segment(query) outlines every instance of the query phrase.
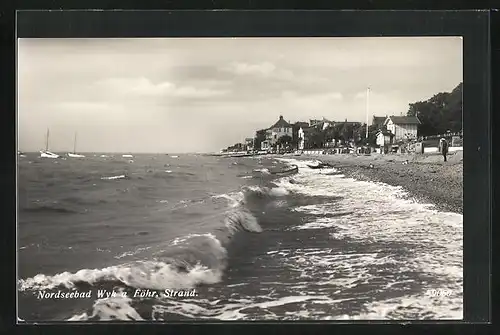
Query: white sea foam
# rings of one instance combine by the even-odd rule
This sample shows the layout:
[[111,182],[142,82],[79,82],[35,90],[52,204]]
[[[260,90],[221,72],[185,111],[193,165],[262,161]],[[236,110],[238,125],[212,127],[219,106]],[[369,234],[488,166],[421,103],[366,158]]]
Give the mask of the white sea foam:
[[[119,294],[117,296],[113,297],[99,299],[95,301],[92,308],[92,312],[90,315],[86,312],[72,316],[66,321],[86,321],[90,319],[92,320],[96,319],[100,321],[111,321],[115,320],[120,321],[142,321],[143,319],[137,312],[135,309],[130,306],[133,298]],[[118,293],[123,290],[117,290]]]
[[138,248],[133,251],[128,251],[123,253],[119,255],[114,257],[116,259],[120,259],[128,256],[132,256],[142,252],[143,251],[150,249],[152,247],[140,247],[142,248]]
[[[200,264],[195,265],[186,271],[181,271],[174,265],[160,261],[136,261],[100,269],[83,269],[74,273],[66,272],[61,273],[50,276],[43,274],[39,274],[31,278],[23,279],[19,280],[19,291],[32,290],[42,290],[51,289],[59,287],[73,288],[79,283],[87,283],[93,285],[103,281],[118,281],[130,287],[137,288],[152,289],[163,290],[167,288],[171,289],[178,288],[192,288],[201,283],[212,284],[220,281],[225,264],[221,262],[220,267],[210,268]],[[205,238],[218,258],[225,258],[227,251],[221,244],[213,234],[192,234],[185,237],[185,240],[198,236]],[[122,254],[120,258],[127,256],[127,254]]]
[[228,201],[230,205],[230,207],[234,208],[240,206],[244,199],[244,194],[241,192],[231,192],[233,193],[223,194],[213,195],[212,198],[215,199],[224,199]]
[[[325,295],[295,295],[285,296],[277,298],[268,295],[266,296],[260,296],[257,300],[245,298],[234,298],[227,302],[223,303],[219,300],[195,299],[197,300],[185,299],[173,299],[165,300],[160,304],[153,306],[152,319],[160,321],[164,313],[171,313],[187,317],[201,319],[236,320],[251,320],[258,319],[247,311],[256,309],[260,310],[259,319],[275,320],[280,317],[269,309],[280,307],[292,304],[298,304],[306,302],[316,304],[334,304],[338,302]],[[297,319],[296,315],[289,319]]]
[[[263,280],[248,278],[259,283],[261,291],[250,296],[236,294],[224,299],[163,299],[153,306],[151,318],[162,322],[165,313],[201,319],[238,320],[252,320],[257,319],[278,320],[316,319],[327,320],[373,319],[460,319],[462,315],[463,294],[462,281],[462,216],[458,214],[438,212],[430,204],[421,204],[404,199],[405,193],[402,188],[379,183],[363,182],[337,175],[331,175],[332,169],[327,172],[306,168],[307,162],[292,161],[300,167],[291,184],[289,177],[276,180],[274,188],[248,187],[249,191],[279,197],[291,193],[332,198],[331,202],[292,208],[293,211],[312,216],[308,221],[289,229],[295,233],[316,232],[332,238],[331,246],[310,248],[277,248],[262,255],[276,261],[287,273],[289,279]],[[82,270],[86,279],[99,280],[106,274],[113,279],[118,278],[129,280],[131,273],[135,287],[158,289],[157,283],[172,285],[206,283],[214,283],[221,279],[221,273],[201,267],[194,273],[177,273],[175,269],[163,270],[164,276],[154,274],[141,275],[144,265],[134,265],[136,271],[132,271],[129,265],[121,265],[121,270]],[[120,298],[97,300],[90,315],[84,314],[74,316],[69,320],[87,320],[94,317],[104,320],[142,320],[132,306],[132,301]],[[83,274],[67,274],[65,278],[38,279],[22,283],[31,289],[50,286],[56,282],[75,283]],[[432,297],[424,290],[418,293],[411,289],[416,283],[428,288],[447,289],[453,293],[448,297]],[[243,191],[213,196],[227,199],[234,209],[245,200]],[[361,311],[344,314],[345,302],[367,299]],[[174,239],[169,244],[173,246],[188,243],[190,239],[203,236],[203,234],[192,234]],[[385,292],[401,292],[398,296],[374,298],[377,293],[381,294]],[[380,246],[363,251],[350,247],[364,244]],[[347,247],[340,250],[334,246],[341,241]],[[238,222],[242,219],[236,214],[229,218]],[[246,287],[250,283],[238,283],[231,286]],[[399,276],[404,273],[416,273],[416,276]],[[288,294],[276,293],[277,286]],[[377,280],[385,282],[380,286],[373,286]],[[389,274],[386,269],[398,269]]]
[[124,175],[117,175],[117,176],[101,177],[102,180],[108,180],[123,179],[127,177]]
[[213,270],[201,265],[196,265],[186,273],[178,271],[176,267],[162,262],[150,261],[137,261],[129,264],[125,264],[99,269],[83,269],[74,273],[66,272],[60,273],[52,276],[39,274],[31,278],[23,279],[19,280],[19,287],[20,291],[31,290],[41,290],[52,289],[57,287],[74,288],[78,283],[83,282],[93,285],[101,281],[119,281],[128,286],[136,288],[153,289],[162,290],[166,288],[191,288],[201,283],[212,284],[217,282],[221,279],[222,271],[218,269]]
[[270,174],[270,173],[269,169],[265,168],[261,168],[263,169],[256,169],[252,170],[255,172],[259,172],[263,174]]
[[[396,243],[410,248],[406,256],[391,254],[383,255],[391,250],[386,249],[377,254],[366,255],[358,254],[345,255],[333,254],[332,250],[326,249],[315,255],[308,254],[300,250],[289,251],[277,250],[269,255],[282,258],[284,266],[295,271],[305,278],[316,278],[318,271],[332,271],[332,276],[326,276],[324,279],[349,289],[366,282],[374,275],[366,270],[374,264],[395,264],[400,272],[410,272],[421,273],[436,279],[436,284],[428,283],[428,288],[446,289],[453,293],[449,297],[430,298],[425,291],[404,296],[366,304],[368,312],[349,316],[353,318],[403,318],[412,315],[416,318],[420,317],[447,318],[461,319],[463,309],[463,215],[436,211],[431,204],[421,204],[405,198],[406,192],[400,187],[396,187],[381,183],[358,181],[338,175],[327,175],[317,170],[309,169],[304,165],[310,162],[292,161],[300,167],[300,173],[294,177],[299,183],[290,183],[285,177],[278,181],[278,185],[293,192],[310,196],[321,196],[332,197],[332,202],[299,207],[292,210],[319,216],[291,229],[299,230],[316,229],[328,229],[332,239],[338,240],[385,245]],[[388,286],[400,284],[397,272]],[[338,273],[346,273],[343,277],[338,277]]]

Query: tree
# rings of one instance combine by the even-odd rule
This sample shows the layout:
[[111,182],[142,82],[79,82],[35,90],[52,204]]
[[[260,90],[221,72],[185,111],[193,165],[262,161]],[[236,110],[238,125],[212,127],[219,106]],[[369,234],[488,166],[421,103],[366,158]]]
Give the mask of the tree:
[[354,130],[353,124],[349,123],[344,123],[341,132],[341,137],[344,142],[345,143],[346,143],[353,138]]
[[425,101],[420,101],[410,104],[407,114],[409,116],[417,116],[422,124],[419,127],[419,136],[426,136],[444,133],[449,130],[452,132],[458,132],[462,130],[462,97],[463,85],[461,82],[451,93],[443,92],[437,94]]
[[260,150],[261,146],[261,143],[266,140],[266,129],[261,129],[256,132],[256,135],[254,141],[254,147],[256,150]]
[[310,147],[316,149],[323,148],[325,140],[325,132],[319,129],[315,128],[311,131],[310,138]]
[[353,125],[353,139],[356,145],[358,145],[365,142],[364,140],[366,136],[366,124],[357,123]]
[[277,144],[280,145],[291,145],[292,143],[292,137],[288,135],[283,135],[285,136],[281,136],[277,141]]
[[325,129],[325,136],[324,134],[325,141],[330,142],[334,140],[336,141],[339,139],[340,135],[340,128],[338,124],[335,124]]
[[379,127],[378,125],[374,124],[373,124],[369,126],[368,137],[367,141],[366,141],[368,145],[376,145],[376,136],[379,130],[385,130],[385,127]]

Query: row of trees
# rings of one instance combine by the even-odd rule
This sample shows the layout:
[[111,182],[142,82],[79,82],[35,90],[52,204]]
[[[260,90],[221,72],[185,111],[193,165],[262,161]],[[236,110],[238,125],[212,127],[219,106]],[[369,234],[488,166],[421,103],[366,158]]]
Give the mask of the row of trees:
[[327,143],[332,143],[333,141],[343,143],[353,142],[357,145],[366,143],[365,132],[366,134],[366,124],[358,123],[352,123],[337,123],[323,130],[315,128],[311,132],[308,139],[309,145],[306,141],[306,145],[311,148],[321,148],[325,147]]
[[[357,145],[370,143],[375,145],[377,128],[376,126],[369,126],[369,130],[368,143],[366,140],[366,124],[349,122],[347,123],[337,123],[323,130],[315,127],[309,129],[310,133],[305,144],[309,148],[322,148],[326,146],[326,143],[336,142],[347,143],[352,141]],[[301,125],[294,124],[292,131],[293,137],[287,135],[279,138],[276,143],[277,146],[286,145],[290,146],[292,148],[297,148],[299,143],[298,129],[299,129]],[[266,130],[263,129],[256,132],[256,135],[254,143],[256,148],[260,148],[262,142],[266,140]]]
[[463,83],[461,83],[450,92],[439,93],[425,101],[420,101],[410,104],[407,114],[409,116],[417,116],[421,122],[419,129],[419,136],[427,136],[446,133],[448,131],[453,133],[462,131],[462,103]]

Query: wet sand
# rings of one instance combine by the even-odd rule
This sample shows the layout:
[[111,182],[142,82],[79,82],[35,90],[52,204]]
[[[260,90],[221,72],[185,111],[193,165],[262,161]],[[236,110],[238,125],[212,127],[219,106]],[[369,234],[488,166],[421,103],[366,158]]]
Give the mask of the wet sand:
[[412,155],[396,154],[382,155],[378,154],[362,155],[339,154],[335,155],[303,155],[295,158],[303,160],[317,159],[322,161],[331,163],[347,176],[359,180],[366,180],[380,182],[395,186],[401,186],[409,193],[409,197],[415,198],[419,201],[434,204],[438,210],[463,214],[463,153],[459,151],[448,156],[448,161],[444,163],[442,155],[436,154]]

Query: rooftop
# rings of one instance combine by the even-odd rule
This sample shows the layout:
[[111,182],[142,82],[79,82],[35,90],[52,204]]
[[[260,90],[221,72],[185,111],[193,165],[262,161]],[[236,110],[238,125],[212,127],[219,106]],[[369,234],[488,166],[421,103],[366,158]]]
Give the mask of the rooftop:
[[378,136],[381,132],[383,135],[389,136],[391,136],[394,135],[390,132],[386,130],[379,130],[377,133]]
[[376,116],[373,116],[373,119],[372,124],[377,125],[383,124],[387,118],[387,116],[380,117]]
[[313,127],[302,127],[303,132],[306,133],[312,132],[316,129]]
[[390,116],[386,119],[388,119],[392,120],[393,123],[398,124],[420,124],[420,123],[419,119],[415,116]]
[[274,125],[269,128],[290,128],[291,126],[288,122],[284,120],[283,116],[280,115],[279,119]]

